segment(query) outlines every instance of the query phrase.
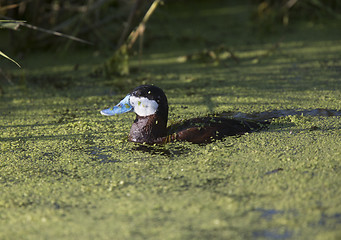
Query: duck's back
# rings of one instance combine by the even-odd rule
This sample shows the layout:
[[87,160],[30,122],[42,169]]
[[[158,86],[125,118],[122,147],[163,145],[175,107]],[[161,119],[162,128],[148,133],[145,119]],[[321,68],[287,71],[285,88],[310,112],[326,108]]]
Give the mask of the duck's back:
[[188,141],[194,143],[208,143],[214,140],[219,140],[227,136],[232,136],[245,134],[247,132],[251,132],[261,128],[262,124],[254,122],[248,121],[238,120],[219,117],[204,117],[202,118],[195,118],[183,121],[177,124],[170,126],[169,132],[173,137],[174,140],[183,141]]

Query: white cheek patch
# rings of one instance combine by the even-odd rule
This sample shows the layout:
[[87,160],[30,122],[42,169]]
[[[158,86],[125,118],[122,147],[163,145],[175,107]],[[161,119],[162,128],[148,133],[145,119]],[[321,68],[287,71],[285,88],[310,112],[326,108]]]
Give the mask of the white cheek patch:
[[130,103],[133,108],[135,113],[140,116],[147,116],[152,115],[156,113],[158,107],[158,103],[154,100],[149,100],[149,99],[144,97],[140,97],[130,96]]

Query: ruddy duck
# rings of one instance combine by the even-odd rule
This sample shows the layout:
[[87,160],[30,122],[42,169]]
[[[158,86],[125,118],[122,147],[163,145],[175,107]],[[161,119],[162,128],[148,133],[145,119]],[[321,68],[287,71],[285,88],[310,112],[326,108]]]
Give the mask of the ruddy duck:
[[143,85],[136,88],[115,106],[101,111],[102,115],[110,116],[132,111],[136,112],[136,118],[132,125],[128,139],[132,142],[154,144],[165,143],[175,141],[186,141],[194,143],[209,143],[215,140],[219,140],[227,136],[241,135],[261,128],[262,124],[255,122],[218,117],[216,116],[208,117],[194,118],[182,121],[167,128],[168,112],[168,103],[167,98],[162,89],[152,85]]

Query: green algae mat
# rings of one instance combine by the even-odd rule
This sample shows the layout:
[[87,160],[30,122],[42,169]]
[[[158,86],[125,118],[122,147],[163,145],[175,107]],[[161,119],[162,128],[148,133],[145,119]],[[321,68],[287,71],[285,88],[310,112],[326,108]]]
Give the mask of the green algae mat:
[[[141,60],[137,57],[130,60],[132,73],[125,77],[104,78],[93,74],[93,66],[102,62],[104,58],[89,51],[72,53],[67,56],[49,53],[32,55],[21,62],[23,70],[11,69],[8,74],[13,84],[1,80],[2,90],[0,98],[0,239],[341,239],[341,118],[337,111],[341,111],[341,41],[338,22],[329,22],[324,25],[302,23],[268,39],[240,33],[240,21],[225,35],[217,33],[224,26],[219,19],[223,13],[232,14],[226,9],[205,8],[197,14],[202,17],[217,16],[216,25],[212,21],[199,25],[174,29],[169,27],[171,15],[156,15],[150,25],[150,41],[154,46],[147,49]],[[162,146],[137,145],[126,141],[134,117],[132,113],[108,118],[100,115],[99,111],[117,102],[136,86],[146,83],[162,87],[168,97],[170,108],[169,122],[173,123],[183,119],[217,113],[239,116],[257,116],[264,112],[268,118],[277,112],[285,114],[273,120],[267,129],[237,137],[231,137],[205,145],[175,142]],[[233,7],[233,13],[243,14],[244,7]],[[180,11],[176,24],[185,25]],[[206,41],[213,45],[203,47]],[[318,112],[311,115],[306,112]]]

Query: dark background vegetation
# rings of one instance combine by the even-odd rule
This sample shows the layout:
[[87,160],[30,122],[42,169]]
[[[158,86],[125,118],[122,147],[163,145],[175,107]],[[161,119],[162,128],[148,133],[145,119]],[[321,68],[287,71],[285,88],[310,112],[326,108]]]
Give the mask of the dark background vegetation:
[[[63,33],[69,35],[75,36],[93,43],[96,49],[115,50],[118,46],[120,38],[127,38],[121,34],[126,27],[129,14],[133,12],[133,20],[128,27],[130,33],[139,23],[153,1],[129,0],[89,0],[85,1],[73,0],[0,0],[0,19],[6,19],[25,20],[27,24],[41,28]],[[274,32],[279,28],[285,27],[291,24],[297,20],[321,21],[326,18],[341,18],[341,2],[336,0],[248,0],[246,2],[253,5],[254,10],[251,16],[246,20],[251,20],[258,32],[265,34],[270,34]],[[34,30],[28,27],[23,26],[17,31],[12,31],[6,36],[1,32],[1,46],[7,40],[10,44],[6,48],[11,48],[11,52],[20,53],[36,50],[57,49],[66,49],[72,46],[83,47],[86,45],[77,42],[73,42],[64,38],[55,36],[45,32]],[[194,6],[205,2],[205,0],[165,0],[161,6],[155,11],[159,14],[165,14],[164,9],[173,4],[190,4]],[[225,5],[234,1],[222,0],[214,0]]]

